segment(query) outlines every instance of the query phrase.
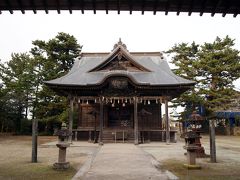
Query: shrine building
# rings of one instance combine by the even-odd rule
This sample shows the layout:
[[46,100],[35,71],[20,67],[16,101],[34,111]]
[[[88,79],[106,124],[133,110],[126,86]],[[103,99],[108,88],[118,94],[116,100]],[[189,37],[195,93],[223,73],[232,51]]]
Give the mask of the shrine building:
[[[129,52],[125,44],[119,40],[110,53],[81,53],[79,58],[75,60],[73,67],[67,74],[59,78],[45,82],[46,85],[60,95],[68,97],[70,107],[69,118],[69,130],[74,132],[72,137],[79,140],[88,140],[92,142],[97,142],[101,144],[108,142],[131,142],[136,144],[148,141],[167,141],[165,142],[175,141],[175,136],[176,130],[170,129],[170,124],[168,114],[168,102],[172,99],[177,97],[194,86],[195,82],[180,77],[174,74],[170,69],[166,60],[161,52]],[[75,108],[78,113],[78,125],[77,129],[72,129],[73,117],[73,111]],[[162,113],[162,104],[166,105]],[[163,114],[167,115],[163,119]]]

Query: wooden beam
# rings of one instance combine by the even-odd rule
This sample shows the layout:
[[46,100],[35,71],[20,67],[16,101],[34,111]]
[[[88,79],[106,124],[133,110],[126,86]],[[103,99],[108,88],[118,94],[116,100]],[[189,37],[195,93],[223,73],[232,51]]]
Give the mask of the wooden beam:
[[103,145],[103,127],[104,115],[104,111],[103,113],[104,109],[103,110],[104,106],[103,108],[104,105],[101,97],[100,102],[100,111],[99,115],[100,121],[100,125],[99,130],[100,128],[99,133],[99,145]]
[[138,112],[137,114],[138,110],[138,101],[137,97],[134,97],[134,143],[135,145],[139,144],[138,131]]
[[165,117],[166,123],[165,121],[166,127],[166,142],[167,144],[170,143],[170,125],[168,111],[168,101],[166,97],[165,102]]
[[214,122],[215,124],[214,120],[209,120],[210,134],[210,159],[212,163],[216,163],[217,162],[216,159],[216,149],[215,134],[215,126]]
[[[68,126],[70,133],[72,133],[73,119],[73,101],[74,101],[72,97],[70,97],[69,102],[69,128]],[[70,135],[69,138],[69,142],[72,143],[72,135]]]
[[38,120],[34,117],[32,120],[32,163],[37,163],[38,159],[37,161],[38,157],[37,159],[38,149]]

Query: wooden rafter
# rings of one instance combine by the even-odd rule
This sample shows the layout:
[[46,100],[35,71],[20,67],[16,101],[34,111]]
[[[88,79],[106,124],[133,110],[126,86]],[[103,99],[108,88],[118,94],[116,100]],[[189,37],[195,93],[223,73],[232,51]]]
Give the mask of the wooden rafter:
[[213,17],[215,15],[217,8],[221,5],[222,1],[223,0],[216,0],[213,6],[213,11],[212,9],[211,16]]
[[59,0],[1,0],[1,11],[9,11],[11,14],[15,11],[20,11],[24,14],[26,10],[32,10],[36,14],[38,10],[44,10],[47,14],[49,10],[56,10],[59,15],[61,10],[69,10],[71,15],[73,10],[80,10],[84,14],[84,10],[93,10],[95,14],[97,10],[105,10],[107,15],[110,10],[118,11],[117,12],[119,15],[123,11],[129,11],[131,15],[133,11],[140,11],[142,15],[147,11],[152,11],[154,15],[159,11],[161,11],[168,15],[168,12],[174,12],[178,15],[182,12],[187,12],[189,16],[194,12],[199,12],[201,17],[205,13],[209,13],[213,16],[217,13],[221,13],[224,18],[228,14],[232,14],[235,18],[240,12],[240,2],[237,0],[127,0],[129,1],[121,0]]
[[19,0],[17,1],[23,15],[24,13],[25,15],[25,11],[21,0]]
[[234,18],[237,17],[238,13],[237,10],[233,15]]
[[119,15],[120,13],[120,0],[117,0],[117,11]]
[[106,14],[108,14],[108,9],[109,7],[108,0],[105,0],[105,4]]
[[142,0],[142,4],[141,2],[142,6],[141,8],[142,10],[142,16],[144,14],[145,8],[145,0]]
[[202,0],[200,14],[200,16],[202,16],[204,12],[206,4],[206,0]]
[[68,5],[69,13],[72,14],[72,0],[68,0]]
[[177,16],[180,14],[182,5],[182,0],[179,0],[177,10],[177,14],[176,12]]
[[239,13],[239,8],[237,7],[236,6],[233,14],[233,17],[237,17],[237,16]]
[[168,15],[169,8],[170,4],[169,6],[170,3],[170,0],[167,0],[166,2],[165,11],[165,15]]
[[48,13],[48,8],[47,1],[45,0],[43,0],[43,3],[44,9],[46,13],[47,15]]
[[60,10],[60,1],[58,0],[56,0],[57,6],[57,13],[60,14],[61,13]]
[[194,7],[194,0],[191,0],[188,12],[188,16],[191,16],[193,7]]
[[35,15],[37,13],[36,9],[35,0],[31,0],[31,3],[32,9]]
[[93,11],[95,15],[96,13],[96,0],[92,0]]
[[11,4],[9,0],[5,0],[5,2],[10,13],[13,14],[13,12]]
[[133,4],[132,5],[132,0],[129,0],[129,10],[130,14],[132,14]]
[[223,17],[225,17],[227,13],[227,10],[228,12],[230,5],[231,7],[230,1],[226,1],[228,2],[225,2],[223,11],[222,16]]
[[158,0],[155,0],[153,10],[153,14],[156,15],[158,4]]
[[83,15],[84,13],[84,0],[80,0],[81,6],[81,11]]

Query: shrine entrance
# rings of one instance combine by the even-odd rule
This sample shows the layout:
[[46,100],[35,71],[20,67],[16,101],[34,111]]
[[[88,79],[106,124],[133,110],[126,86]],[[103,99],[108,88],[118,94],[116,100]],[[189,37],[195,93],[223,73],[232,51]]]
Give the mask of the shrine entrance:
[[110,106],[109,108],[108,106],[108,123],[107,127],[110,128],[123,128],[121,129],[128,128],[133,128],[133,116],[132,118],[133,110],[133,105],[123,106],[121,105],[123,104],[119,104],[114,107]]

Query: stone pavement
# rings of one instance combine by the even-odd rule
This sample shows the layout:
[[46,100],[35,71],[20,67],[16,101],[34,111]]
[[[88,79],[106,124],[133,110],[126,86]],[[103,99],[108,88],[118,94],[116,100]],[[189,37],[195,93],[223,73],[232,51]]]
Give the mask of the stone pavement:
[[157,180],[174,179],[178,178],[172,174],[168,171],[163,171],[155,166],[159,166],[158,162],[150,155],[145,152],[140,148],[132,144],[105,144],[99,148],[98,152],[88,160],[73,178],[75,180],[126,180]]

